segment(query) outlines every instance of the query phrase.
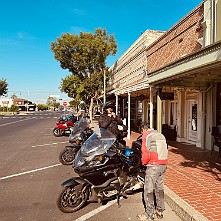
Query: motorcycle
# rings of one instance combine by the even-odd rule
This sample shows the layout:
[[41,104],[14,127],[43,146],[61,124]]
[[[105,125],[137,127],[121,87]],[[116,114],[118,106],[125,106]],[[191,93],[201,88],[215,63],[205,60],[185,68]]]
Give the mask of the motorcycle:
[[59,157],[59,161],[64,165],[71,165],[73,162],[76,154],[79,150],[84,142],[85,141],[89,138],[89,136],[93,134],[93,132],[92,128],[89,127],[90,120],[87,118],[81,118],[74,126],[72,131],[69,137],[69,143],[72,144],[67,146],[60,152]]
[[71,131],[71,128],[74,127],[75,122],[77,121],[77,117],[76,117],[72,114],[68,114],[70,115],[62,115],[58,120],[56,124],[56,125],[53,130],[53,134],[55,137],[59,137],[63,135],[70,135]]
[[120,196],[127,197],[127,189],[131,189],[131,187],[140,182],[144,183],[144,172],[142,171],[140,158],[136,150],[128,148],[121,148],[116,140],[116,137],[109,131],[100,127],[85,141],[75,158],[73,165],[74,171],[79,175],[62,183],[62,188],[57,199],[57,205],[60,210],[65,213],[70,213],[79,210],[87,202],[95,202],[102,203],[117,197],[118,205]]

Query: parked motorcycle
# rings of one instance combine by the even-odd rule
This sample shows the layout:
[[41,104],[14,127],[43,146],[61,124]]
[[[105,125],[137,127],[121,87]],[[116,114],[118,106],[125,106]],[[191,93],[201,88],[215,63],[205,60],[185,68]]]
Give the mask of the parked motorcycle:
[[73,162],[76,154],[81,147],[81,146],[85,140],[86,141],[89,137],[89,136],[93,134],[93,130],[89,126],[90,121],[89,118],[82,118],[77,122],[76,122],[71,133],[69,137],[69,143],[72,145],[65,146],[65,148],[60,152],[59,157],[59,161],[64,165],[71,165]]
[[53,131],[53,135],[57,137],[59,137],[63,135],[70,135],[71,131],[71,128],[74,127],[75,122],[77,121],[77,117],[76,117],[72,114],[68,114],[70,115],[63,115],[60,117],[59,117],[55,127],[54,127]]
[[62,189],[59,194],[57,200],[57,207],[63,212],[68,213],[78,211],[87,202],[97,202],[101,203],[117,197],[119,203],[119,196],[127,197],[126,191],[139,182],[144,182],[144,173],[141,168],[141,162],[138,153],[129,148],[120,148],[115,136],[109,131],[100,127],[86,140],[77,154],[73,164],[74,170],[79,176],[70,179],[62,183]]

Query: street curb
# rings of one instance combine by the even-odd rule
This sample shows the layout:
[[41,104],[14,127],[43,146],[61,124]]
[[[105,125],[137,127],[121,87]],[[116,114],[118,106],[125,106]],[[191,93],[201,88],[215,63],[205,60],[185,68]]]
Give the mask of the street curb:
[[[164,186],[165,202],[169,205],[172,210],[184,221],[208,221],[208,219],[202,215],[202,214],[197,211],[171,190],[165,185]],[[94,129],[95,129],[99,128],[98,123],[97,121],[93,122],[90,126],[94,127]]]
[[182,199],[165,185],[164,184],[165,201],[178,216],[184,221],[207,221],[209,220],[205,217]]

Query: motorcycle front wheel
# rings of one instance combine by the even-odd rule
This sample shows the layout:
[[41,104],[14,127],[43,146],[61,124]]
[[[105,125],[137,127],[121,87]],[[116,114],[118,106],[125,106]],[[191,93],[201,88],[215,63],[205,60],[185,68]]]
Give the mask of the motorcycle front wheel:
[[73,162],[74,161],[76,152],[75,151],[73,148],[74,147],[66,147],[60,152],[59,157],[59,161],[64,165],[71,165]]
[[53,134],[55,137],[59,137],[62,136],[62,132],[60,128],[54,128],[53,130]]
[[83,207],[83,206],[87,200],[89,195],[89,193],[88,189],[85,189],[85,191],[80,193],[75,190],[75,187],[71,186],[69,187],[64,187],[60,192],[57,199],[57,205],[60,211],[64,212],[65,213],[71,213],[76,211]]

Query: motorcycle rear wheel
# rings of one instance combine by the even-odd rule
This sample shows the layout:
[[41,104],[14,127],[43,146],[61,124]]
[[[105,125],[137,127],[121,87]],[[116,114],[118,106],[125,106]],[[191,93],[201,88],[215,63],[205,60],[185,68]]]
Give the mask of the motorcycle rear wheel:
[[59,161],[64,165],[71,165],[73,162],[75,158],[76,153],[73,149],[73,147],[66,147],[60,152],[59,157]]
[[62,132],[60,128],[54,128],[53,130],[53,134],[55,137],[59,137],[62,136]]
[[60,211],[64,212],[65,213],[71,213],[76,211],[83,207],[83,206],[87,200],[89,195],[89,192],[87,188],[84,192],[80,192],[79,196],[75,189],[76,188],[72,186],[69,187],[64,187],[60,192],[57,199],[57,205]]

